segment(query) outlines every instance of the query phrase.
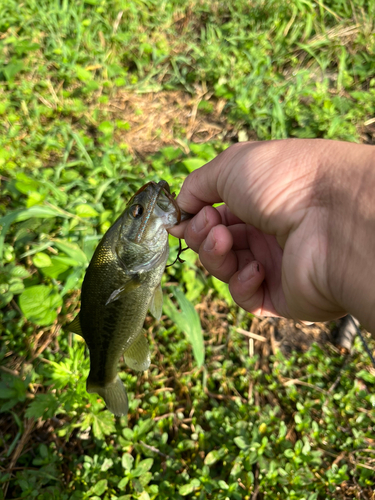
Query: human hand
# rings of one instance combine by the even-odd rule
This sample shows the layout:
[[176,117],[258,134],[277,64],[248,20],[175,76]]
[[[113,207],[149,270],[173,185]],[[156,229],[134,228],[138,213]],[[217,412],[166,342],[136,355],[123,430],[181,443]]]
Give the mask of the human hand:
[[[345,244],[347,234],[353,229],[347,220],[353,189],[361,180],[361,164],[365,173],[373,160],[372,147],[322,140],[283,140],[257,143],[242,143],[232,146],[208,164],[187,176],[177,201],[183,210],[198,214],[192,220],[174,228],[171,233],[179,237],[184,237],[189,247],[198,252],[202,263],[211,274],[228,283],[233,298],[243,308],[256,314],[290,317],[310,321],[327,320],[344,315],[350,308],[350,293],[343,294],[344,277],[346,289],[348,254],[354,249]],[[226,203],[216,209],[207,205],[220,202]]]

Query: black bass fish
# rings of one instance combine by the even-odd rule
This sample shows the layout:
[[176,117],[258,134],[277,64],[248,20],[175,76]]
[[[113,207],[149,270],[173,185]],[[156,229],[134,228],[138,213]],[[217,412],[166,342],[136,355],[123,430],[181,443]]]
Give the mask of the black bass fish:
[[168,183],[162,180],[158,183],[150,182],[144,186],[132,197],[123,213],[104,235],[97,248],[87,269],[81,290],[81,310],[68,329],[81,335],[87,343],[90,354],[90,370],[86,387],[88,393],[98,393],[104,400],[109,410],[116,415],[125,415],[128,411],[128,400],[126,390],[117,373],[117,365],[122,353],[126,363],[130,368],[140,371],[147,370],[150,364],[149,346],[143,328],[144,322],[148,309],[157,320],[161,317],[163,296],[160,283],[169,253],[168,236],[167,230],[190,216],[182,212],[170,192]]

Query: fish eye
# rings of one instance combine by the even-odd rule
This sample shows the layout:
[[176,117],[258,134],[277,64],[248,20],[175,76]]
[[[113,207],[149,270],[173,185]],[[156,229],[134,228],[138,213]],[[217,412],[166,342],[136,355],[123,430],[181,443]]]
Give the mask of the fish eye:
[[131,215],[134,217],[132,218],[137,218],[141,217],[144,211],[142,205],[136,204],[137,205],[133,205],[130,209]]

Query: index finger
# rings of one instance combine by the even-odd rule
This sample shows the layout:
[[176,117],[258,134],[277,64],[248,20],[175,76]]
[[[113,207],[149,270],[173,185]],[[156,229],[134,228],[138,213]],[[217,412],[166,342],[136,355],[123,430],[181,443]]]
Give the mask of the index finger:
[[[238,173],[245,170],[246,158],[246,154],[249,149],[249,145],[256,147],[260,143],[253,143],[245,142],[232,145],[207,164],[192,172],[185,180],[177,199],[180,208],[189,213],[195,214],[205,206],[225,201],[229,205],[238,205],[240,197],[241,200],[242,191],[246,191],[246,178],[244,178],[245,182],[239,182],[237,178]],[[237,189],[232,189],[234,185]]]
[[186,178],[177,197],[176,201],[181,209],[189,213],[196,214],[205,206],[214,204],[222,201],[218,188],[217,183],[219,172],[219,164],[220,166],[219,156],[210,162],[189,174]]

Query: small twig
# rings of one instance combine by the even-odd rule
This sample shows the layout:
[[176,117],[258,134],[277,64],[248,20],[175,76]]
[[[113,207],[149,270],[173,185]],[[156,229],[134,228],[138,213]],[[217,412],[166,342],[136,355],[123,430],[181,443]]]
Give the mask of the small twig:
[[17,310],[22,317],[23,315],[23,314],[17,303],[13,298],[11,302],[14,308],[17,309]]
[[[35,423],[35,418],[26,419],[24,426],[24,431],[12,455],[8,470],[12,471],[17,462],[17,461],[21,454],[23,449],[25,446],[34,427]],[[9,480],[3,484],[3,495],[5,499],[8,490],[9,484]]]
[[252,380],[251,380],[249,384],[248,393],[248,401],[250,402],[252,398],[253,390],[253,388],[254,384]]
[[147,444],[142,441],[140,441],[140,444],[151,451],[155,453],[156,453],[164,458],[168,459],[172,459],[173,457],[170,456],[165,454],[160,451],[155,447]]
[[[260,486],[259,481],[259,468],[257,463],[255,463],[253,467],[254,479],[254,490],[252,495],[251,500],[257,500]],[[254,470],[255,467],[255,472]]]
[[239,398],[244,402],[246,402],[246,400],[239,395],[240,396],[236,396],[224,395],[212,393],[206,388],[205,387],[204,391],[208,396],[214,398],[212,399],[225,400],[229,400],[234,401]]
[[0,369],[7,373],[8,373],[16,377],[17,377],[21,374],[18,371],[14,370],[12,370],[8,368],[5,366],[0,366]]
[[346,453],[347,452],[343,452],[337,456],[333,462],[332,465],[336,465],[345,457]]
[[165,418],[174,417],[176,413],[172,412],[170,413],[169,413],[156,417],[153,419],[155,422],[161,420]]
[[254,339],[250,338],[249,339],[248,341],[249,343],[248,349],[249,353],[249,357],[253,357],[254,355]]
[[375,472],[375,467],[371,467],[364,464],[358,463],[358,462],[354,465],[361,467],[362,467]]
[[282,382],[285,387],[288,386],[295,384],[296,385],[300,385],[314,389],[324,394],[329,394],[329,392],[320,388],[319,387],[309,383],[301,381],[302,380],[296,379],[289,379],[288,381]]
[[335,390],[339,383],[341,379],[342,375],[342,371],[341,370],[338,376],[334,382],[331,386],[328,391],[328,393],[332,393]]
[[236,331],[252,339],[261,341],[262,342],[267,342],[267,339],[263,336],[259,335],[255,333],[249,332],[241,328],[237,328]]
[[153,394],[155,395],[160,393],[169,391],[173,392],[174,390],[174,388],[170,387],[161,387],[163,388],[156,389],[156,390],[145,393],[143,393],[136,396],[139,398],[141,398],[147,396],[151,394]]
[[1,468],[1,472],[4,473],[12,473],[13,471],[24,470],[40,470],[39,468],[35,467],[13,467],[12,469],[8,468],[9,469]]
[[115,34],[116,33],[118,28],[124,12],[123,10],[119,12],[114,23],[113,28],[113,34]]
[[[62,327],[60,324],[56,324],[55,328],[54,328],[53,332],[50,333],[40,347],[36,350],[31,359],[31,362],[36,359],[39,355],[43,353],[44,351],[56,336],[58,334]],[[58,313],[60,312],[61,308],[59,308]]]

